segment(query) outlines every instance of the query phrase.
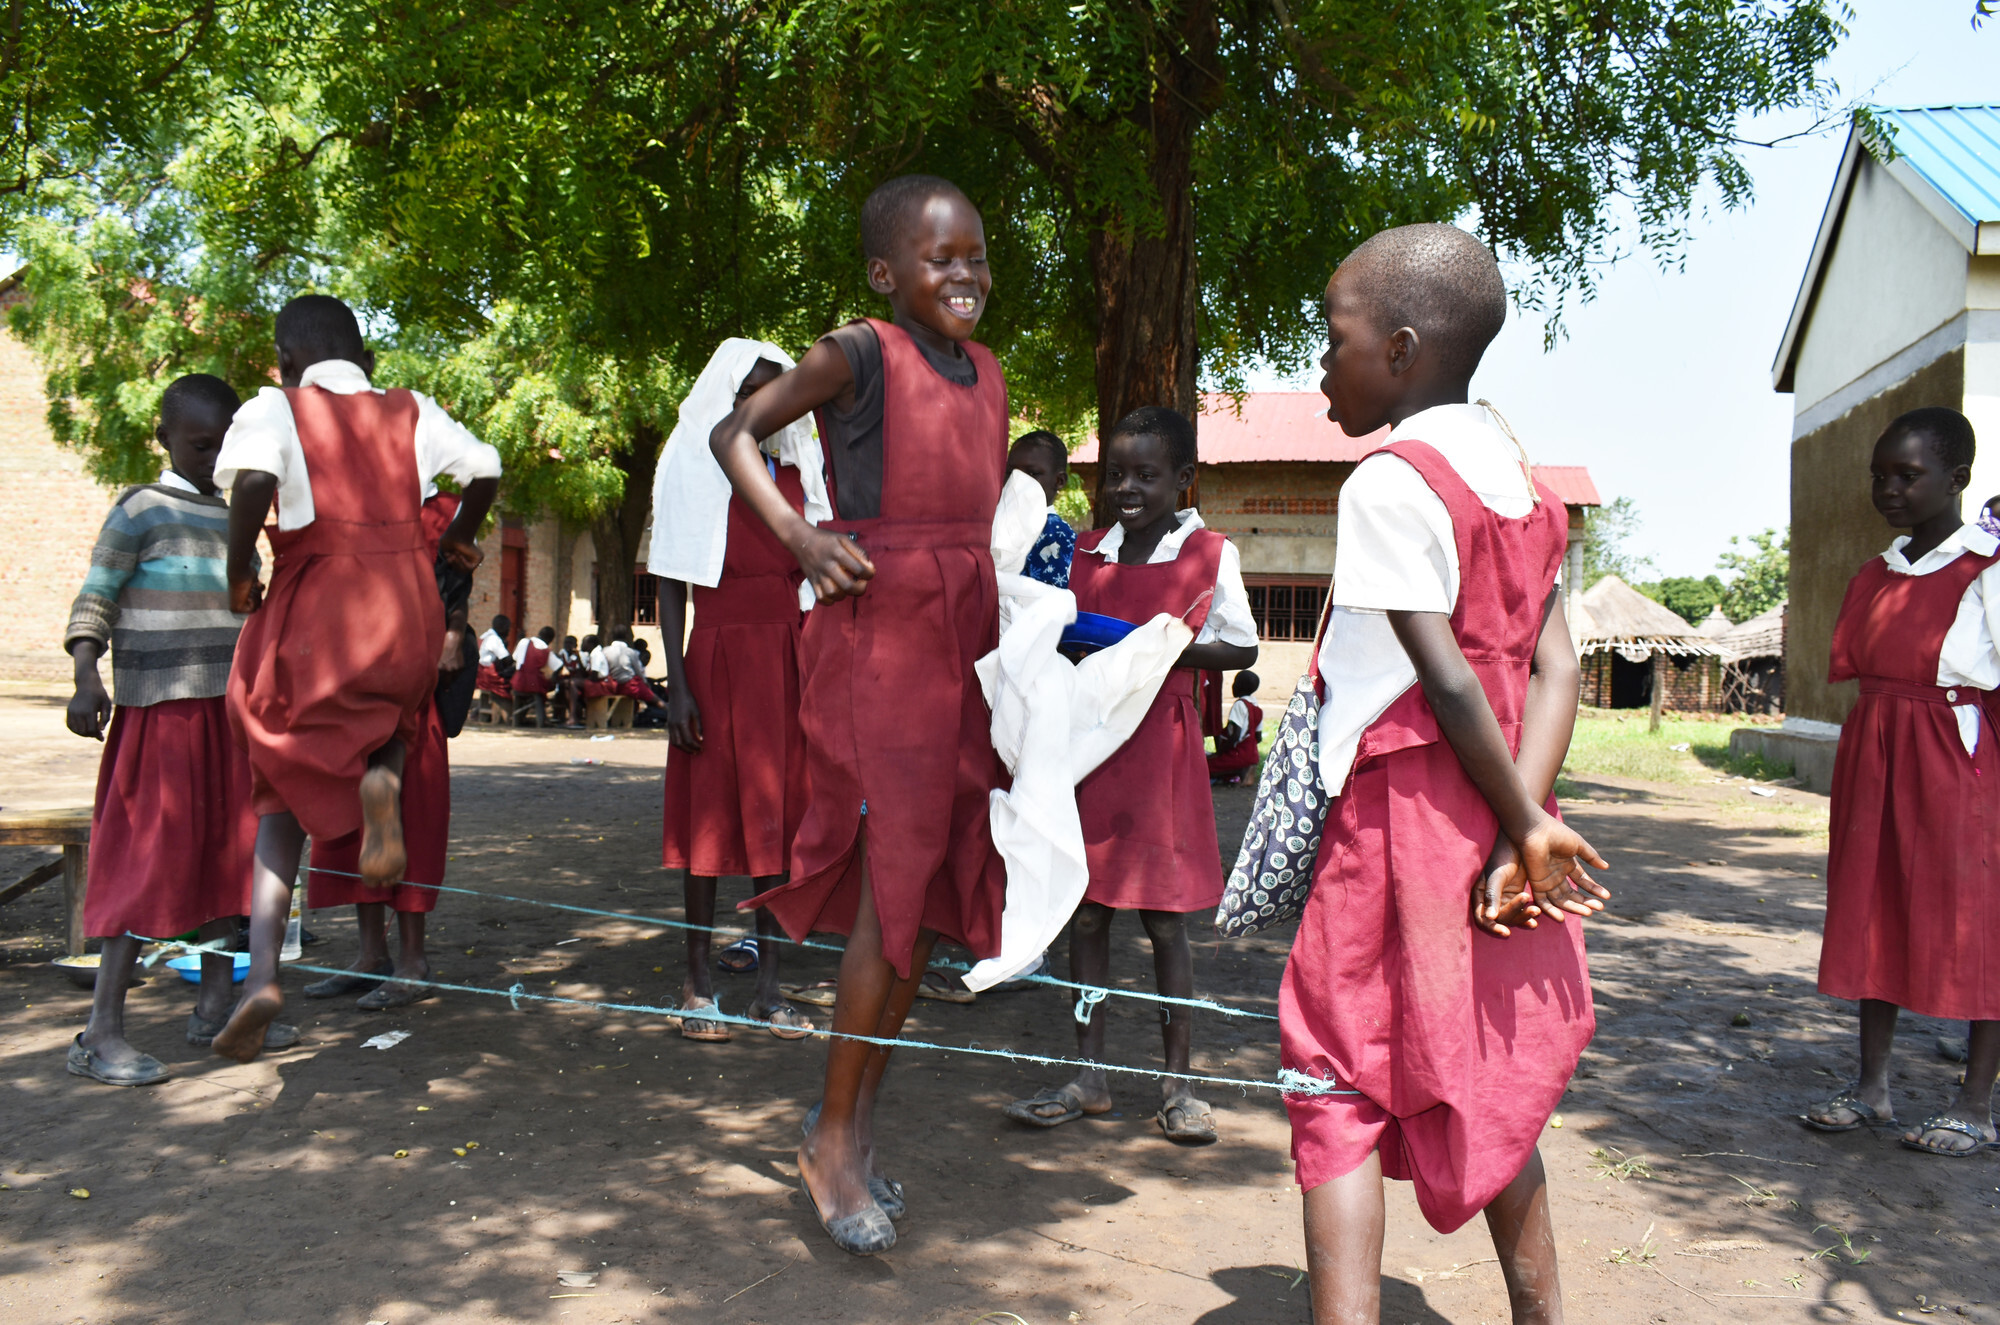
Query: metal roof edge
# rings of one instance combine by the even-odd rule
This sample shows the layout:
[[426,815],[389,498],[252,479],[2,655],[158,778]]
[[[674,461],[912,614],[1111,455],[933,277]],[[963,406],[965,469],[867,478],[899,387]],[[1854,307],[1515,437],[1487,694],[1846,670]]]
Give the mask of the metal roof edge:
[[1948,197],[1904,155],[1884,164],[1886,169],[1941,226],[1970,254],[1977,250],[1979,225]]

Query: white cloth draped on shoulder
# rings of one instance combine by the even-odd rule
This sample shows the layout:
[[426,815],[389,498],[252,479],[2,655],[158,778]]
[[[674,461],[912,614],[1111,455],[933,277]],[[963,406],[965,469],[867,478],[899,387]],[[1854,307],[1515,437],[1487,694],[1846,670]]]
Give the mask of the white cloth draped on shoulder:
[[1067,925],[1090,881],[1074,787],[1131,737],[1193,634],[1183,622],[1161,613],[1121,641],[1073,665],[1055,651],[1062,631],[1077,615],[1074,594],[1027,578],[1019,572],[1046,516],[1045,499],[1037,482],[1023,474],[1010,475],[994,523],[993,543],[1002,621],[999,647],[974,664],[992,714],[992,743],[1013,776],[1011,788],[990,793],[990,822],[993,840],[1008,868],[999,955],[977,963],[964,981],[974,991],[991,987],[1031,967]]
[[[676,424],[663,450],[655,472],[653,531],[646,567],[651,574],[709,588],[719,585],[726,551],[730,482],[710,449],[710,433],[735,409],[735,395],[754,364],[763,358],[789,370],[795,361],[779,347],[757,340],[730,338],[720,345],[681,404]],[[808,523],[817,524],[831,517],[820,444],[809,416],[786,426],[763,444],[766,453],[799,470]]]

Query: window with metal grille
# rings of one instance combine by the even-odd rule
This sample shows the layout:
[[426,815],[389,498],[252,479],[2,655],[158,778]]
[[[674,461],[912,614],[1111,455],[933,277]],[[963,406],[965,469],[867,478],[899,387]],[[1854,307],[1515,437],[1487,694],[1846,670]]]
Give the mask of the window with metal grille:
[[1270,580],[1245,584],[1260,639],[1271,641],[1310,641],[1314,638],[1329,590],[1326,580],[1307,580],[1293,581]]
[[633,580],[633,603],[632,622],[636,625],[658,624],[658,607],[657,580],[647,570],[644,564],[635,566]]

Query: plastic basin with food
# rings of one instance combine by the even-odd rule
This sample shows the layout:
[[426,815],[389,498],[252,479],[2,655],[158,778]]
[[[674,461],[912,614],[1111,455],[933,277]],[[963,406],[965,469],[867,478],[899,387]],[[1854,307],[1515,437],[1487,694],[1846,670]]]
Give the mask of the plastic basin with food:
[[[182,979],[191,983],[200,983],[202,955],[190,953],[166,961],[167,966],[177,972]],[[240,983],[245,979],[251,961],[249,952],[238,952],[233,954],[233,981]]]

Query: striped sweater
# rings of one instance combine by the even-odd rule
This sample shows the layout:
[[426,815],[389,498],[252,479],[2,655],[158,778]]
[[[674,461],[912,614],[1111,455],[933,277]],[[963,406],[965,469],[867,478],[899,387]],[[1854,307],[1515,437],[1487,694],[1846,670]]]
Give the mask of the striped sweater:
[[177,699],[215,697],[224,694],[242,619],[230,611],[226,575],[228,508],[225,498],[198,494],[175,474],[158,483],[131,487],[122,492],[106,519],[92,553],[92,566],[73,605],[65,639],[66,650],[84,638],[110,644],[116,703],[126,707],[145,707]]

